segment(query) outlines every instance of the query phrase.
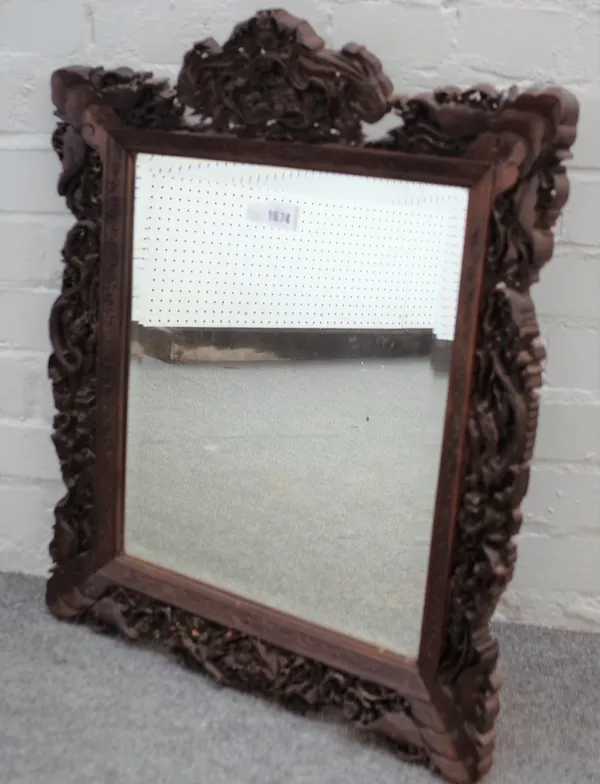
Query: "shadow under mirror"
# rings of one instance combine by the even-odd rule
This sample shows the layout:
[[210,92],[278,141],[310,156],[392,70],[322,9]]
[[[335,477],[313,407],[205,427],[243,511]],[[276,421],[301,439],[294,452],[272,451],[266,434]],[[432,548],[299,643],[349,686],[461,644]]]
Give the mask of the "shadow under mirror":
[[134,211],[134,264],[126,462],[125,553],[411,658],[418,654],[448,388],[450,351],[454,336],[469,192],[466,188],[309,170],[137,154]]

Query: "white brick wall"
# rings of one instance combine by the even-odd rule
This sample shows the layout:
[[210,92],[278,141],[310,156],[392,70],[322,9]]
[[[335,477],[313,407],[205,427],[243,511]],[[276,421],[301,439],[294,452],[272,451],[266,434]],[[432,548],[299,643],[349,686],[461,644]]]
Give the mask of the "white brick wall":
[[[375,50],[399,91],[413,91],[449,82],[467,85],[484,79],[496,84],[556,81],[575,90],[582,102],[582,117],[572,173],[572,198],[561,226],[557,254],[534,293],[546,341],[550,348],[535,465],[520,548],[519,570],[498,615],[506,618],[600,630],[600,156],[600,8],[595,0],[288,0],[289,11],[309,19],[334,47],[354,38]],[[0,371],[0,568],[42,573],[46,570],[52,506],[62,491],[50,438],[51,400],[46,377],[48,308],[57,290],[60,268],[59,250],[70,219],[54,188],[59,166],[49,147],[48,131],[54,127],[47,80],[52,69],[70,63],[139,66],[173,77],[186,48],[207,35],[225,39],[233,24],[263,7],[254,0],[202,3],[197,0],[14,0],[0,0]]]

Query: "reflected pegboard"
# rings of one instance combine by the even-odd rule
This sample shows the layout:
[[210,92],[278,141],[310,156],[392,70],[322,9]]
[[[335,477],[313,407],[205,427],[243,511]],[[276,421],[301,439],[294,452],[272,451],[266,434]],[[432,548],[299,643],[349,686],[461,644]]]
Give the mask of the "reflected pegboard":
[[208,328],[389,330],[433,328],[440,339],[453,339],[469,190],[463,188],[287,168],[137,154],[134,223],[134,262],[133,319],[147,326]]

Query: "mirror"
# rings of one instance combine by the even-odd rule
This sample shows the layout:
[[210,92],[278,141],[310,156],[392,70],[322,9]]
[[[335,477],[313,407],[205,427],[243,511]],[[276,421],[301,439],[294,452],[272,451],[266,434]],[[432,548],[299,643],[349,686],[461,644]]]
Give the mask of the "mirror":
[[449,358],[454,334],[469,193],[467,188],[312,170],[137,153],[134,207],[133,272],[126,462],[125,553],[411,658],[418,653],[449,378]]

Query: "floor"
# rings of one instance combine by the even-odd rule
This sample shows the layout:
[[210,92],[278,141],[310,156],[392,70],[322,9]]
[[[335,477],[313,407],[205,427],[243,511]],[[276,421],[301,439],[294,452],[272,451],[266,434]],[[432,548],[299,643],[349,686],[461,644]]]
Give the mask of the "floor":
[[[436,781],[426,770],[398,762],[390,751],[359,739],[345,729],[291,714],[251,696],[216,687],[212,682],[177,666],[172,659],[160,653],[92,633],[88,629],[57,622],[47,612],[43,603],[44,584],[40,578],[0,574],[0,774],[2,784],[311,784],[427,784]],[[502,644],[503,708],[499,722],[499,743],[494,767],[485,784],[598,784],[600,777],[600,636],[504,625],[497,629]]]
[[128,430],[126,520],[126,552],[399,653],[417,656],[449,375],[434,372],[428,357],[391,360],[173,365],[145,357],[131,365]]

